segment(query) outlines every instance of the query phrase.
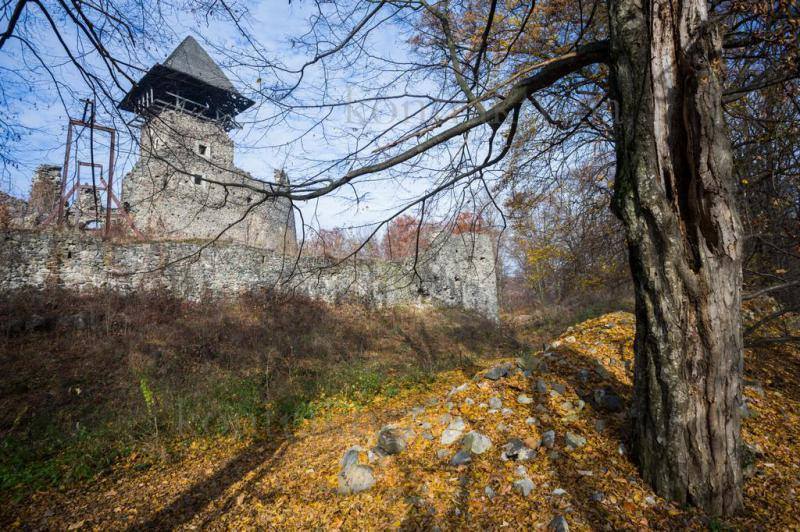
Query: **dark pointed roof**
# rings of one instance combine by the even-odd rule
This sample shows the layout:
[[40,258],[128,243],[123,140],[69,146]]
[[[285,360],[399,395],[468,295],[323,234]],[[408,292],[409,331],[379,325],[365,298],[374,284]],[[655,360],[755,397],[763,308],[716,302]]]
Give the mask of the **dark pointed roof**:
[[187,36],[169,56],[164,62],[163,65],[174,70],[187,74],[210,85],[224,90],[235,91],[234,86],[217,64],[192,36]]
[[[177,94],[193,103],[191,112],[215,119],[226,116],[233,117],[253,105],[253,101],[241,95],[217,64],[193,37],[187,36],[167,58],[163,64],[155,64],[131,89],[119,104],[121,109],[139,114],[146,114],[169,106]],[[188,111],[188,107],[181,107],[182,110]]]

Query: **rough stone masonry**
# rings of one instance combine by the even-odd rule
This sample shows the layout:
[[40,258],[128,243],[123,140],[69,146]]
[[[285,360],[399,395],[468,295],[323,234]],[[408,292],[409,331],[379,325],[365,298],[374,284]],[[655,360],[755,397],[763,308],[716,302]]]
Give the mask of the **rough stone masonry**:
[[348,260],[340,263],[331,259],[293,256],[234,243],[219,243],[206,247],[200,242],[192,243],[171,241],[118,243],[76,231],[47,231],[9,230],[0,233],[0,291],[34,288],[60,287],[78,291],[109,290],[127,293],[138,291],[164,291],[186,299],[197,300],[209,297],[228,297],[248,291],[264,289],[303,294],[330,302],[351,299],[376,306],[407,305],[455,306],[474,311],[493,320],[498,320],[498,302],[493,238],[486,234],[454,235],[436,242],[419,257],[415,269],[412,260],[393,262],[371,259]]
[[[351,298],[375,305],[434,304],[463,307],[497,320],[498,306],[493,242],[489,234],[442,235],[416,261],[349,260],[342,263],[315,257],[298,258],[293,202],[285,195],[273,193],[289,189],[288,175],[278,170],[274,182],[256,178],[234,165],[235,146],[227,131],[237,127],[235,116],[254,103],[240,94],[197,41],[188,36],[164,62],[153,66],[120,103],[120,109],[137,114],[141,124],[139,159],[122,181],[122,207],[111,212],[112,223],[128,221],[142,239],[126,244],[96,237],[85,222],[103,223],[93,184],[80,182],[79,173],[70,188],[80,191],[78,199],[68,203],[61,195],[70,177],[59,166],[43,165],[36,172],[29,203],[9,209],[13,223],[0,234],[0,290],[58,287],[84,291],[101,289],[118,291],[163,290],[188,299],[226,296],[259,289],[297,292],[329,301]],[[67,221],[54,231],[46,223],[60,205],[67,214]]]

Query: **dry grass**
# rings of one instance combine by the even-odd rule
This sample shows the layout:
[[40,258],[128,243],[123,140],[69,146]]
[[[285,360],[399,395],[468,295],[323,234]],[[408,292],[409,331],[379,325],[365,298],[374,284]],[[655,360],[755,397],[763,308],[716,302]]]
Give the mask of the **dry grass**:
[[425,383],[436,371],[456,367],[469,367],[474,359],[514,351],[518,346],[493,324],[457,310],[373,309],[353,304],[331,305],[303,298],[282,299],[266,293],[248,295],[234,301],[182,302],[166,296],[147,294],[127,297],[109,294],[78,295],[52,290],[48,293],[20,292],[0,299],[0,360],[5,374],[0,386],[0,492],[18,497],[43,486],[68,484],[103,470],[121,457],[135,452],[146,456],[145,465],[179,457],[180,444],[201,436],[224,434],[235,438],[263,436],[314,416],[325,397],[336,396],[352,403],[363,402],[380,393],[391,396],[405,382]]

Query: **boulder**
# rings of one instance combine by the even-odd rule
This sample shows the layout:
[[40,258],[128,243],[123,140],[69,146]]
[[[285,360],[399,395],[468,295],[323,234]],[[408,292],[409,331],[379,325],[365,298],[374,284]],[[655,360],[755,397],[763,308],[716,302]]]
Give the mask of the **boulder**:
[[373,487],[375,483],[375,479],[370,466],[358,464],[355,464],[343,469],[338,476],[338,492],[341,494],[352,494],[367,490]]

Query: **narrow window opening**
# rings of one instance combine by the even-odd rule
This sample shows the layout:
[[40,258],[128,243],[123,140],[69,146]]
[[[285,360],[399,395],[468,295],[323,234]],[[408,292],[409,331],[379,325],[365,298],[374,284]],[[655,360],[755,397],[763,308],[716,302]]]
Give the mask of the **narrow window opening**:
[[194,177],[194,184],[197,185],[201,185],[202,183],[202,176],[198,174],[195,174]]
[[206,159],[210,159],[211,155],[211,148],[209,145],[201,143],[196,143],[196,150],[197,154]]

